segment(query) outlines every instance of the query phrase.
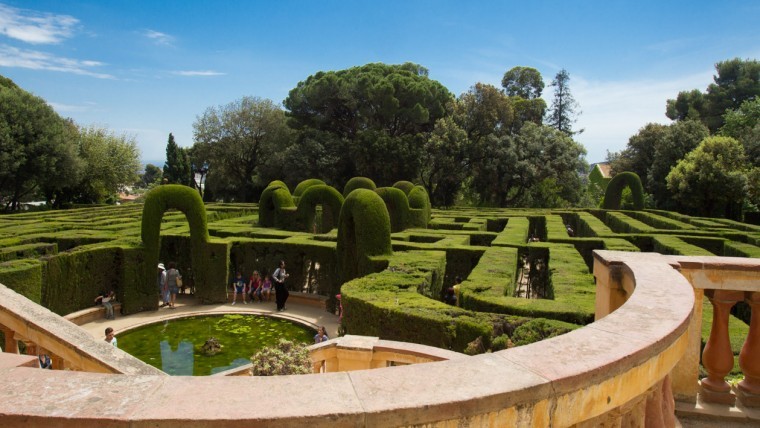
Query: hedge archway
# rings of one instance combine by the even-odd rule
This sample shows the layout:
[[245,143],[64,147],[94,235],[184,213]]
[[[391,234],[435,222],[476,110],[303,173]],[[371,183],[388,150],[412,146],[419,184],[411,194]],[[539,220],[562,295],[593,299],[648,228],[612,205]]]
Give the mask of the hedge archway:
[[337,243],[337,252],[339,279],[341,284],[355,278],[385,269],[388,261],[381,256],[392,255],[390,218],[383,199],[374,191],[367,189],[356,189],[349,194],[341,209],[338,228]]
[[614,176],[610,181],[606,189],[604,199],[603,209],[616,210],[620,210],[622,193],[625,187],[630,187],[634,205],[634,210],[642,210],[644,207],[644,193],[642,184],[638,174],[631,172],[623,172]]
[[394,183],[392,187],[402,190],[407,196],[415,186],[415,184],[409,181],[401,180],[403,181],[398,181]]
[[143,209],[141,227],[141,238],[145,249],[143,289],[141,291],[154,297],[152,301],[157,308],[158,301],[155,297],[157,293],[157,267],[160,249],[160,232],[162,219],[166,211],[170,209],[177,209],[183,213],[189,224],[191,243],[191,255],[194,274],[195,286],[198,293],[202,295],[206,287],[206,270],[204,252],[209,239],[205,206],[198,192],[191,187],[173,184],[159,186],[148,192]]
[[428,193],[427,192],[424,187],[417,185],[409,192],[408,196],[410,211],[408,227],[427,228],[431,218],[432,209]]
[[287,228],[291,223],[291,213],[295,213],[296,206],[288,188],[281,181],[274,181],[262,192],[259,203],[259,225],[263,227],[276,227]]
[[321,233],[326,233],[336,227],[342,206],[344,202],[344,197],[333,187],[323,184],[314,184],[304,190],[299,200],[297,208],[297,215],[300,227],[307,232],[312,232],[311,225],[313,225],[315,220],[317,205],[322,205],[322,219],[321,228],[316,232]]
[[402,189],[394,187],[383,187],[376,189],[376,193],[384,200],[388,211],[391,223],[391,232],[399,232],[404,230],[408,227],[410,212],[409,202],[407,196]]
[[312,178],[313,179],[307,179],[302,181],[297,185],[292,194],[293,198],[300,198],[307,189],[312,186],[321,185],[325,185],[326,183],[320,179],[316,179]]

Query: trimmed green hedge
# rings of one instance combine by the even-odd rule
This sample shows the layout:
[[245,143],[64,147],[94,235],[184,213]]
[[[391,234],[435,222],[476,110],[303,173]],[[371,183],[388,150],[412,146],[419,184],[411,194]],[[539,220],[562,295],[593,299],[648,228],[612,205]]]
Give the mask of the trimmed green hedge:
[[271,183],[261,194],[259,205],[259,225],[263,227],[277,227],[287,229],[294,226],[296,213],[296,206],[290,193],[287,187],[276,181]]
[[391,186],[398,189],[402,191],[408,196],[411,191],[415,186],[415,184],[409,181],[407,181],[401,180],[403,181],[398,181]]
[[343,194],[344,197],[347,198],[349,194],[353,191],[357,189],[366,189],[374,191],[377,187],[373,180],[369,178],[365,177],[353,177],[345,184]]
[[[327,184],[323,181],[318,179],[306,179],[299,183],[294,190],[292,196],[295,198],[300,198],[307,189],[312,186],[323,185]],[[270,182],[270,187],[272,184]]]
[[382,198],[372,190],[358,188],[350,192],[343,205],[340,214],[337,241],[337,249],[340,283],[378,271],[386,265],[385,257],[392,254],[390,235],[391,229],[388,211]]
[[0,263],[0,283],[33,301],[37,303],[43,303],[42,299],[43,289],[43,263],[37,260],[13,260]]
[[307,232],[312,232],[311,225],[315,225],[316,211],[317,204],[322,206],[322,220],[319,229],[315,232],[320,233],[328,232],[337,226],[338,219],[344,200],[343,196],[333,187],[322,184],[313,184],[304,190],[299,200],[296,212],[298,222],[299,230]]
[[408,228],[410,220],[410,212],[409,201],[406,194],[400,189],[392,187],[382,187],[374,190],[384,201],[389,214],[392,232],[399,232]]
[[[182,212],[187,220],[191,239],[191,254],[193,270],[195,274],[195,284],[196,290],[204,290],[208,284],[206,278],[206,258],[204,257],[205,247],[209,239],[205,206],[199,194],[195,189],[181,185],[162,185],[154,188],[146,195],[142,217],[141,236],[145,251],[143,275],[143,295],[152,291],[157,294],[156,282],[158,258],[159,260],[161,223],[166,211],[173,208]],[[158,305],[158,300],[154,298],[154,307]]]
[[431,206],[428,194],[424,187],[420,186],[415,186],[409,193],[408,195],[410,211],[409,218],[409,227],[423,228],[427,228],[431,217]]
[[633,198],[634,210],[642,210],[644,207],[644,193],[642,184],[638,174],[631,172],[621,172],[613,177],[608,184],[605,192],[603,208],[613,210],[619,210],[621,206],[621,198],[624,187],[629,187]]

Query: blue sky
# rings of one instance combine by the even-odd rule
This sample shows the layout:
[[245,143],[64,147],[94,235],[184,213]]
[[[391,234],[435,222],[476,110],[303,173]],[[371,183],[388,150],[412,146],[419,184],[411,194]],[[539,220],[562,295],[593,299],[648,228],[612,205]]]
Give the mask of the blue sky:
[[[760,58],[760,1],[482,1],[235,1],[36,1],[0,0],[0,73],[48,102],[62,115],[85,125],[98,125],[135,136],[144,160],[163,160],[168,133],[172,132],[180,146],[192,146],[192,123],[209,107],[225,104],[245,96],[257,96],[281,103],[293,86],[318,71],[337,70],[372,62],[397,63],[412,61],[429,68],[431,78],[439,81],[457,96],[478,82],[499,86],[504,72],[517,65],[536,67],[548,84],[562,67],[571,74],[570,88],[582,111],[576,126],[586,131],[575,138],[587,148],[589,162],[603,161],[607,151],[623,150],[629,138],[648,122],[669,123],[664,114],[666,99],[675,97],[680,90],[705,89],[712,79],[715,62],[733,58]],[[551,99],[548,86],[543,97]]]

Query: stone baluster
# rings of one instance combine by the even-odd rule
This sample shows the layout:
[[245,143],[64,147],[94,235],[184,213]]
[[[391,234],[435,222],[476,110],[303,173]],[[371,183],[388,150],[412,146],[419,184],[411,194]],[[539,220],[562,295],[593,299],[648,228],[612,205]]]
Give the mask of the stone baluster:
[[710,335],[702,354],[702,364],[709,375],[700,382],[700,394],[704,401],[731,404],[735,403],[735,397],[731,392],[731,387],[725,380],[726,375],[730,372],[734,364],[733,354],[731,348],[728,331],[728,321],[730,314],[730,310],[737,302],[742,300],[744,293],[739,291],[719,290],[706,290],[705,294],[713,305],[713,317]]
[[749,330],[747,338],[742,348],[739,358],[739,364],[745,377],[738,385],[736,391],[739,398],[744,406],[760,407],[760,292],[746,292],[746,302],[751,308],[751,318]]
[[17,340],[16,342],[15,337],[15,332],[12,330],[4,326],[0,326],[0,330],[2,331],[5,338],[5,342],[3,348],[3,352],[12,353],[17,353],[19,352]]

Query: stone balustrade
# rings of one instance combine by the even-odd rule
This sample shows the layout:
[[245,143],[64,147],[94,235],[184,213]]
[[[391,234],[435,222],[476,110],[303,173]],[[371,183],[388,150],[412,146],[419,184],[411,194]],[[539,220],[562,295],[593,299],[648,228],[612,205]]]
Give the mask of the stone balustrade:
[[[738,396],[744,407],[760,407],[760,315],[760,293],[760,260],[747,258],[666,256],[655,254],[643,254],[637,257],[649,258],[654,262],[665,261],[682,274],[691,284],[695,296],[692,320],[689,329],[690,340],[687,353],[673,372],[674,395],[680,401],[695,402],[698,398],[705,402],[733,404]],[[594,270],[597,280],[596,314],[598,319],[620,306],[633,291],[632,284],[619,274],[621,263],[630,257],[623,254],[601,251],[597,254]],[[739,363],[745,377],[734,389],[724,380],[735,364],[729,339],[728,322],[731,308],[740,301],[745,301],[750,307],[753,314],[748,334],[739,357]],[[701,353],[702,309],[704,297],[708,298],[713,307],[713,316],[709,339]],[[708,375],[697,383],[701,355],[703,366]],[[598,281],[602,272],[605,277],[610,281]]]
[[[603,292],[597,307],[600,316],[596,322],[561,336],[504,351],[468,357],[444,351],[429,352],[415,345],[351,336],[313,347],[312,358],[324,373],[298,376],[266,377],[174,377],[151,374],[118,375],[99,373],[53,371],[3,365],[0,354],[0,419],[8,425],[43,426],[180,426],[192,421],[210,427],[240,425],[295,426],[491,426],[671,426],[675,424],[670,373],[680,363],[691,343],[689,329],[696,296],[690,284],[667,259],[644,254],[597,252],[596,261],[601,270],[595,274]],[[11,291],[0,287],[0,324],[12,330],[26,332],[18,322],[8,325],[6,297]],[[71,340],[88,341],[68,333],[61,335],[52,324],[46,333],[64,342]],[[117,356],[105,354],[95,356],[108,361]],[[425,364],[411,364],[419,361],[444,360]]]

